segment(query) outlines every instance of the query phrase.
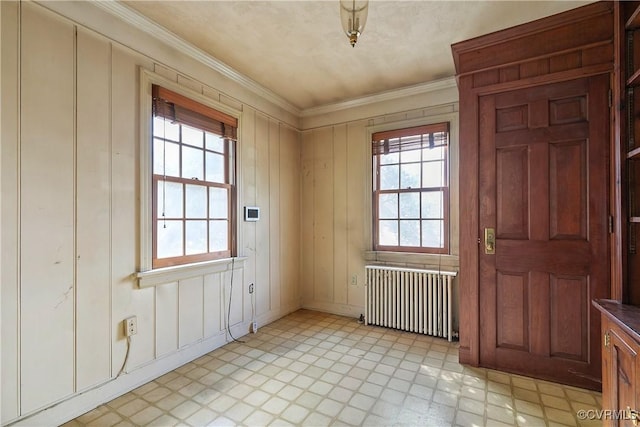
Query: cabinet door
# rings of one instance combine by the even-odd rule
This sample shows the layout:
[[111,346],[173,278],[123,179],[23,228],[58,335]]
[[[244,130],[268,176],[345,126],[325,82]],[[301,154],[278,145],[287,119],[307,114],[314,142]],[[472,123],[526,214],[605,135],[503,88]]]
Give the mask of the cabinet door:
[[[608,389],[611,391],[609,401],[611,405],[610,409],[618,409],[625,410],[629,408],[633,410],[638,410],[637,388],[639,388],[638,365],[640,361],[638,357],[638,345],[634,342],[629,340],[629,337],[614,325],[609,331],[610,341],[610,368],[611,382]],[[611,420],[611,425],[627,426],[632,427],[634,423],[629,419],[623,420]]]

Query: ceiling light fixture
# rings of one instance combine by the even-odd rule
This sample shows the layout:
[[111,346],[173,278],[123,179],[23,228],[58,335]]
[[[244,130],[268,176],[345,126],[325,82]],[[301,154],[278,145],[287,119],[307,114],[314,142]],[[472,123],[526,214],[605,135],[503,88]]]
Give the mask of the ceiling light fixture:
[[353,48],[354,47],[364,28],[367,18],[369,0],[340,0],[340,11],[342,26]]

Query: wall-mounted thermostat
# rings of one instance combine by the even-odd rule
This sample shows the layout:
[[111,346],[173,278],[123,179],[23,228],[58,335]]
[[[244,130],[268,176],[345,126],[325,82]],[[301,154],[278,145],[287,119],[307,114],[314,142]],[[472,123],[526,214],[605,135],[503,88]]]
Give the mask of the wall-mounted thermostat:
[[258,221],[260,218],[260,209],[259,207],[255,207],[245,206],[244,209],[244,217],[245,221]]

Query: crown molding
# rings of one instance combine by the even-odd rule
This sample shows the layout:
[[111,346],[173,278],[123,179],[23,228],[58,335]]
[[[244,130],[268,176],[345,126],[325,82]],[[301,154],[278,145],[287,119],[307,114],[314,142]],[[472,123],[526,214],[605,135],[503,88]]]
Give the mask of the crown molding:
[[132,9],[115,0],[107,0],[105,1],[92,1],[94,5],[117,17],[127,23],[178,50],[188,56],[210,67],[224,76],[288,112],[300,116],[301,110],[283,98],[214,57],[186,41]]
[[92,4],[181,52],[218,72],[227,78],[286,111],[301,118],[310,117],[401,98],[428,93],[457,86],[455,78],[451,77],[371,95],[305,109],[300,109],[285,99],[209,54],[189,43],[163,27],[157,24],[138,12],[115,0],[93,0]]
[[301,111],[301,118],[310,117],[334,112],[342,110],[365,106],[372,104],[413,96],[450,88],[457,87],[455,76],[445,78],[429,82],[391,90],[368,96],[361,97],[336,103],[305,109]]

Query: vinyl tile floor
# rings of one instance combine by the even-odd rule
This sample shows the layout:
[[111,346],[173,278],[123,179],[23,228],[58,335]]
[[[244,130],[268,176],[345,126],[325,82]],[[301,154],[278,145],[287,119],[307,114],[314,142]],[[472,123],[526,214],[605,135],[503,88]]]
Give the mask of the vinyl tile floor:
[[559,426],[602,425],[599,420],[581,419],[585,413],[592,416],[601,408],[601,393],[486,369],[466,367],[458,363],[458,346],[443,339],[378,327],[359,324],[356,319],[308,310],[300,310],[259,329],[257,333],[242,337],[240,342],[232,342],[107,403],[67,423],[64,427],[83,426],[398,426]]

